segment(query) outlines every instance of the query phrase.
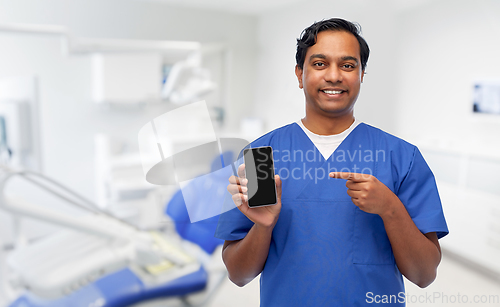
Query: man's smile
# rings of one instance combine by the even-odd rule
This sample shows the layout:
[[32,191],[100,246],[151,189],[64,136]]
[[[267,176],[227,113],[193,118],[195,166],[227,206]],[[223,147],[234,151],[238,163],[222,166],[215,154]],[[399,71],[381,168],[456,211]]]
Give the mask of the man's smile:
[[322,89],[324,90],[319,90],[322,92],[326,94],[332,95],[341,94],[348,91],[341,89]]

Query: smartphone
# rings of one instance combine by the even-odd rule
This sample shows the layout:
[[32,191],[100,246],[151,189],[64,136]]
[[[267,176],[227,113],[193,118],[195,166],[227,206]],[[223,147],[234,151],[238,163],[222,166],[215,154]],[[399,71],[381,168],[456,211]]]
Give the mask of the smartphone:
[[252,208],[257,207],[273,205],[277,204],[277,194],[275,180],[275,176],[273,156],[273,152],[270,146],[244,149],[244,153],[245,173],[248,180],[247,186],[248,190],[248,206]]

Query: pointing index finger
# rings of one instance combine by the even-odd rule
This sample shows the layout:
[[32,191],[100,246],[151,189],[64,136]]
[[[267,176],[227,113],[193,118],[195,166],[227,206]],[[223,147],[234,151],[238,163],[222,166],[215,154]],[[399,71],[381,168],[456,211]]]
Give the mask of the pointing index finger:
[[367,181],[371,176],[372,175],[359,173],[343,172],[332,172],[328,175],[333,178],[350,180],[356,182],[360,182]]

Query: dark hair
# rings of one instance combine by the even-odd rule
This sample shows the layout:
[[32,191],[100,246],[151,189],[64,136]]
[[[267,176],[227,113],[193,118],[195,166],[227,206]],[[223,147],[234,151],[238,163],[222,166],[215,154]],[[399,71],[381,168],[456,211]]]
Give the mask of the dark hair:
[[304,63],[306,54],[309,47],[313,46],[316,43],[317,33],[327,30],[338,31],[344,31],[353,34],[359,42],[362,71],[365,70],[370,51],[367,43],[364,38],[360,36],[361,31],[361,27],[359,24],[350,22],[339,18],[332,18],[330,19],[316,22],[307,28],[302,32],[300,37],[297,41],[296,63],[302,70]]

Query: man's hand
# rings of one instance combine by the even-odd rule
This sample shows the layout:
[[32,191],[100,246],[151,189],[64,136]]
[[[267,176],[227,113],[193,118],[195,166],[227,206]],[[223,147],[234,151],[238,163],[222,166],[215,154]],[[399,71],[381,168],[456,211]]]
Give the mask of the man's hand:
[[348,189],[347,193],[351,198],[354,204],[364,211],[382,216],[392,211],[394,202],[399,202],[398,197],[384,184],[372,175],[346,172],[333,172],[329,174],[331,178],[347,179],[346,186]]
[[248,181],[245,177],[245,166],[243,163],[238,169],[238,176],[232,176],[228,179],[230,183],[227,188],[232,196],[233,201],[242,213],[248,217],[251,221],[260,226],[269,227],[273,228],[277,221],[281,208],[281,192],[282,194],[281,186],[282,184],[279,175],[275,175],[276,186],[277,190],[277,205],[251,208],[248,205],[248,194],[247,196],[248,189],[247,187]]

